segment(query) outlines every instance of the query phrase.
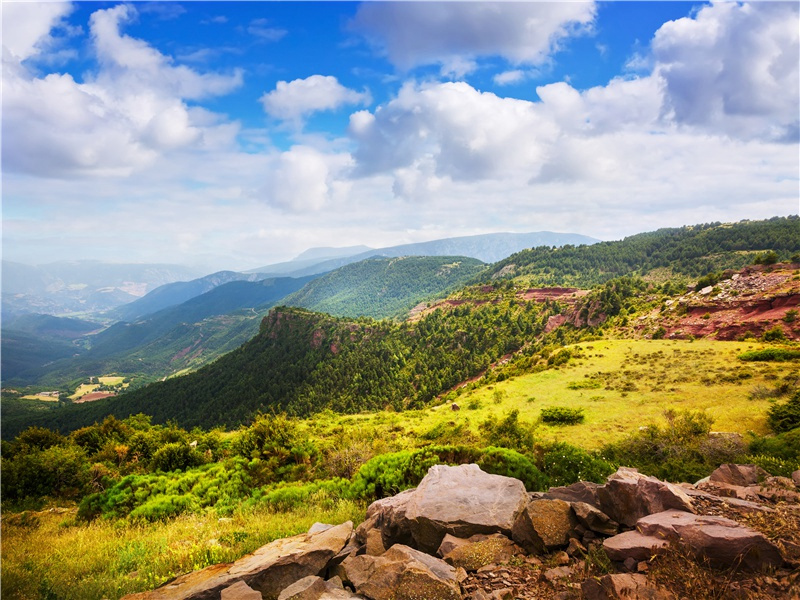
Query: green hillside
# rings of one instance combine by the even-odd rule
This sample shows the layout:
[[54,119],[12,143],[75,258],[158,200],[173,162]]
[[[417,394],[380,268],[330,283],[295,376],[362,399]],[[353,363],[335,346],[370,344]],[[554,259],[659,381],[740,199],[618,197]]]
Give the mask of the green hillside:
[[334,315],[348,317],[368,316],[376,319],[402,317],[419,302],[439,297],[460,286],[483,270],[484,264],[479,260],[463,257],[410,256],[397,258],[372,258],[342,267],[319,278],[285,299],[285,304]]
[[800,251],[800,217],[774,217],[764,221],[743,221],[731,224],[716,223],[658,230],[628,237],[620,241],[604,242],[586,246],[540,247],[524,250],[496,263],[481,278],[485,280],[506,277],[515,277],[534,285],[563,285],[587,287],[624,275],[648,276],[663,279],[673,276],[695,278],[721,269],[737,269],[753,262],[758,254],[770,250],[776,252],[778,260],[788,260]]

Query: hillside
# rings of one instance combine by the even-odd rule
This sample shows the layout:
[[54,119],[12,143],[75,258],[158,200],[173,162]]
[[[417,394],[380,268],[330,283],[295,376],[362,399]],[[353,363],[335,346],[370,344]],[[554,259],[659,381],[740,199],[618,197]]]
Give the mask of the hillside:
[[463,257],[413,257],[373,258],[342,267],[311,282],[302,289],[284,299],[285,304],[338,316],[351,317],[367,316],[378,319],[405,316],[411,308],[421,301],[439,297],[460,286],[483,270],[484,264],[477,260]]
[[532,286],[562,286],[589,287],[619,276],[636,275],[660,281],[675,277],[685,280],[694,279],[711,272],[727,269],[739,269],[753,262],[759,252],[772,251],[777,252],[776,260],[787,260],[800,251],[800,217],[776,217],[766,221],[746,221],[730,224],[718,223],[657,230],[628,237],[620,241],[603,242],[587,246],[566,246],[559,248],[537,247],[521,251],[498,262],[482,277],[486,282],[499,278],[517,278]]

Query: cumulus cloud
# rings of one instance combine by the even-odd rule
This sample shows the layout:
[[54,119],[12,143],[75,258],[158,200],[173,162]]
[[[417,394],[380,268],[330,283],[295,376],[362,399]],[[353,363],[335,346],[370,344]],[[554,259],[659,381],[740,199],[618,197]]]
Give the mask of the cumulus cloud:
[[50,33],[54,28],[62,23],[62,19],[71,13],[73,9],[72,4],[65,2],[52,2],[48,3],[32,2],[4,2],[2,6],[2,41],[4,56],[4,62],[17,63],[36,55],[49,48],[53,41]]
[[358,92],[341,85],[334,76],[313,75],[305,79],[297,79],[290,82],[280,80],[276,85],[275,90],[264,94],[260,99],[266,113],[275,119],[297,123],[310,114],[318,111],[335,110],[345,105],[360,104],[366,105],[371,102],[368,92]]
[[[40,77],[29,71],[19,59],[20,55],[35,53],[49,37],[49,29],[64,13],[51,13],[48,19],[40,18],[35,40],[32,27],[26,38],[11,42],[17,50],[7,49],[4,36],[3,75],[3,136],[3,160],[6,168],[45,176],[104,175],[127,175],[155,161],[163,152],[186,147],[205,147],[211,142],[221,143],[232,134],[230,123],[209,124],[207,117],[195,122],[200,113],[189,108],[184,101],[226,93],[242,84],[241,71],[228,75],[202,74],[172,61],[144,42],[120,33],[121,25],[137,16],[135,9],[127,5],[119,5],[114,8],[96,11],[90,19],[90,36],[101,68],[80,83],[68,74],[53,73]],[[5,18],[3,27],[15,25]],[[14,19],[24,16],[15,12]]]
[[651,45],[656,65],[653,74],[663,79],[666,87],[665,108],[676,123],[742,138],[797,139],[800,86],[798,71],[800,63],[800,21],[797,3],[770,2],[743,4],[722,2],[703,7],[695,16],[666,23],[658,30]]
[[425,64],[442,64],[452,72],[451,65],[461,63],[462,69],[479,56],[501,56],[515,64],[539,65],[545,62],[565,38],[591,26],[596,8],[593,2],[458,2],[366,2],[361,4],[351,26],[384,50],[390,61],[399,68],[406,70]]
[[501,86],[510,85],[518,83],[525,79],[525,75],[524,71],[517,69],[496,74],[493,78],[494,83]]

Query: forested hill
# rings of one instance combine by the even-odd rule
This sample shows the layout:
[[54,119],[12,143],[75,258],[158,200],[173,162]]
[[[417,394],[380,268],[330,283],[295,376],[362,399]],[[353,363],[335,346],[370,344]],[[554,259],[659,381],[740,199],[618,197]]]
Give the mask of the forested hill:
[[646,275],[656,270],[666,270],[661,276],[678,275],[693,278],[718,270],[740,268],[753,262],[759,252],[775,251],[778,260],[786,260],[800,251],[800,217],[774,217],[765,221],[746,221],[730,224],[715,223],[658,230],[628,237],[620,241],[604,242],[587,246],[540,247],[524,250],[496,263],[481,278],[489,280],[501,277],[521,277],[533,285],[553,285],[587,287],[624,275]]
[[[416,322],[397,323],[367,319],[347,320],[289,307],[274,308],[263,321],[258,335],[246,344],[196,372],[142,388],[111,399],[61,408],[31,419],[24,425],[41,425],[69,431],[113,414],[119,418],[142,412],[153,416],[155,422],[174,420],[184,427],[235,426],[252,418],[259,411],[306,415],[326,409],[347,413],[391,407],[397,410],[421,406],[437,395],[478,374],[505,355],[525,346],[532,351],[537,348],[535,341],[555,308],[534,302],[520,302],[501,295],[488,302],[462,306],[449,311],[434,311]],[[15,435],[14,424],[3,422],[3,436]]]
[[410,256],[395,258],[372,258],[342,267],[309,283],[305,287],[284,299],[282,303],[339,316],[352,317],[367,316],[379,319],[405,316],[409,310],[421,301],[437,298],[462,285],[482,271],[486,267],[481,261],[467,257]]

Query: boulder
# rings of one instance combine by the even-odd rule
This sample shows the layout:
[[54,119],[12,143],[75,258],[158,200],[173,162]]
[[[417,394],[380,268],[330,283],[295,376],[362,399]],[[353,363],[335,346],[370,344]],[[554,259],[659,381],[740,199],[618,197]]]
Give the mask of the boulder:
[[366,545],[368,532],[372,529],[381,531],[383,547],[388,548],[397,543],[408,545],[414,542],[406,515],[408,503],[415,493],[415,489],[409,489],[391,497],[381,499],[374,502],[368,507],[365,520],[355,531],[355,539],[359,545]]
[[513,541],[501,534],[495,534],[488,536],[479,534],[471,537],[467,540],[460,540],[448,534],[440,546],[438,552],[447,563],[455,567],[460,567],[468,571],[474,571],[489,564],[507,562],[514,554],[516,547]]
[[713,567],[720,568],[740,567],[750,571],[760,571],[780,567],[783,563],[783,559],[778,548],[760,532],[723,517],[697,515],[675,510],[669,510],[642,518],[637,524],[637,530],[643,535],[656,537],[684,544],[695,555],[708,560]]
[[768,472],[761,468],[753,464],[723,464],[710,474],[709,481],[738,486],[743,486],[756,485],[761,481],[770,476]]
[[621,573],[622,574],[611,574],[598,578],[590,578],[583,582],[581,588],[584,600],[615,600],[619,599],[636,600],[675,600],[675,595],[668,591],[650,584],[645,575]]
[[622,533],[604,540],[603,547],[610,559],[617,562],[624,562],[627,558],[632,558],[637,561],[644,561],[648,560],[658,553],[662,552],[669,546],[669,542],[665,539],[643,534],[635,530]]
[[401,544],[396,544],[380,557],[365,555],[347,557],[341,566],[347,581],[353,586],[356,592],[373,600],[415,600],[421,598],[428,600],[461,600],[460,582],[466,574],[441,560]]
[[697,483],[697,489],[707,492],[719,497],[734,498],[749,501],[756,501],[760,498],[756,492],[755,488],[731,484],[718,481],[709,481]]
[[619,530],[619,525],[603,512],[588,503],[582,502],[572,502],[571,505],[573,512],[578,522],[587,529],[605,535],[616,535]]
[[277,600],[344,600],[359,599],[359,597],[344,589],[339,579],[335,578],[331,581],[327,581],[317,576],[308,576],[294,583],[282,591]]
[[795,486],[800,487],[800,468],[792,473],[791,478],[794,482]]
[[641,517],[671,509],[694,512],[692,501],[685,491],[678,486],[641,474],[635,469],[620,467],[617,472],[609,476],[607,483],[598,488],[599,509],[621,524],[632,528]]
[[595,507],[599,507],[598,492],[599,484],[591,482],[579,481],[568,486],[556,487],[551,488],[541,496],[545,499],[558,499],[570,502],[583,502]]
[[408,501],[405,514],[416,548],[431,554],[435,553],[447,533],[464,539],[476,534],[501,533],[509,537],[516,518],[527,504],[527,494],[521,481],[508,477],[484,473],[475,463],[453,467],[442,465],[432,466]]
[[318,575],[325,570],[329,561],[348,543],[353,531],[352,521],[314,533],[307,533],[274,541],[230,564],[218,564],[179,577],[153,591],[126,596],[127,600],[219,600],[222,590],[242,581],[260,593],[264,600],[276,600],[282,590],[308,575]]
[[240,581],[222,590],[221,595],[221,600],[261,600],[262,598],[261,594],[257,591],[251,588],[246,583]]
[[514,541],[530,553],[542,553],[568,544],[570,535],[577,523],[569,503],[565,501],[556,499],[550,500],[543,499],[530,501],[516,519],[512,531],[512,537]]

